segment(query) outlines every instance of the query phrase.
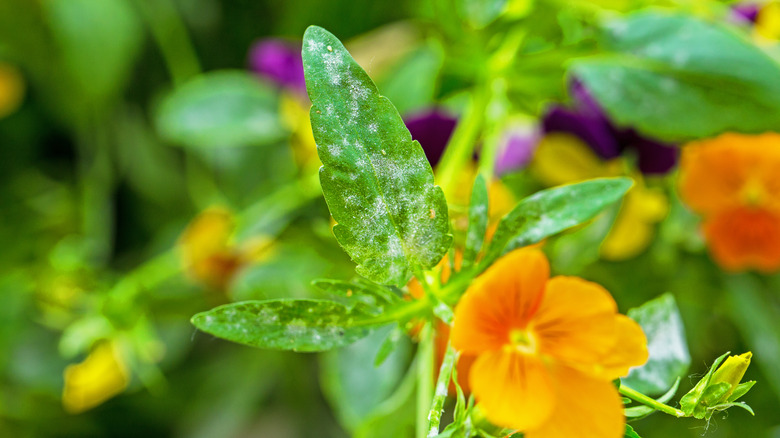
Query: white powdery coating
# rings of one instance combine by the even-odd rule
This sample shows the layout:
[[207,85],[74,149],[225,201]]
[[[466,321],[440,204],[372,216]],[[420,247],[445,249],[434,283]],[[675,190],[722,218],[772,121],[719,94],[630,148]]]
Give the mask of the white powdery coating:
[[341,54],[337,52],[323,52],[323,60],[325,65],[325,69],[327,74],[330,79],[331,84],[335,86],[340,86],[343,80],[342,76],[340,72],[340,68],[344,62]]

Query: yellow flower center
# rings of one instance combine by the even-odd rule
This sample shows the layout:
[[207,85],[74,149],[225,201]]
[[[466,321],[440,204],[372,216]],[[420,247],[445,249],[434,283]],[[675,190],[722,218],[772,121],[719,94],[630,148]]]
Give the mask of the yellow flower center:
[[763,186],[760,181],[754,179],[750,179],[744,186],[741,193],[743,201],[750,206],[756,206],[761,204],[765,197],[765,191]]
[[534,354],[537,350],[536,340],[534,334],[528,329],[514,329],[510,331],[509,336],[510,345],[506,346],[511,350],[525,354]]

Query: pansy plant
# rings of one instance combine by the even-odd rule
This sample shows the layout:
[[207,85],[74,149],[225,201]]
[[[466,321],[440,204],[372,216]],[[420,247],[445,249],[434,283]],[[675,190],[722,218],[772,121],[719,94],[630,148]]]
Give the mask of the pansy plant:
[[[708,418],[711,412],[729,407],[750,388],[738,382],[745,370],[714,372],[687,397],[682,411],[665,404],[675,392],[656,400],[616,380],[647,361],[649,367],[680,366],[663,362],[648,344],[653,323],[620,315],[612,295],[601,286],[576,277],[550,276],[550,265],[537,245],[547,238],[588,221],[622,198],[633,184],[629,178],[602,178],[546,189],[520,201],[492,230],[487,227],[488,199],[483,178],[477,177],[468,216],[468,234],[464,244],[454,244],[447,202],[420,144],[411,136],[399,114],[335,36],[314,25],[304,35],[302,51],[307,90],[312,103],[310,118],[321,166],[319,176],[323,193],[334,222],[333,235],[356,264],[357,281],[321,280],[314,283],[325,297],[317,299],[280,299],[229,304],[195,315],[191,321],[202,331],[235,342],[266,349],[317,352],[345,346],[381,330],[390,334],[368,363],[382,364],[405,334],[419,342],[413,369],[416,437],[506,436],[516,434],[540,438],[572,436],[607,438],[639,435],[624,421],[659,411],[682,417]],[[442,409],[450,392],[457,399],[452,421],[442,425]],[[434,383],[434,339],[443,342],[438,376]],[[388,402],[404,404],[409,390],[405,380]],[[413,277],[424,292],[412,298],[406,287]],[[650,315],[663,319],[668,308],[655,306]],[[474,363],[466,369],[454,365],[465,358]],[[464,393],[459,382],[467,382],[470,394]],[[637,406],[624,406],[630,398]]]

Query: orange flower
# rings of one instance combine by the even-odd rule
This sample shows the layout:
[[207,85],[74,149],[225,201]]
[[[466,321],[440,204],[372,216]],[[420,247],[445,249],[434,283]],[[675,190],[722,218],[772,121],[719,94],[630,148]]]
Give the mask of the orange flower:
[[780,269],[780,181],[777,177],[780,172],[780,134],[768,133],[760,135],[725,134],[716,138],[691,143],[684,148],[681,162],[680,195],[692,209],[704,216],[703,231],[713,257],[724,269],[733,270],[756,268],[765,272]]
[[488,420],[499,426],[524,431],[526,438],[560,438],[576,436],[583,438],[621,438],[624,431],[623,404],[611,380],[627,374],[629,367],[643,364],[647,358],[646,339],[640,327],[628,317],[618,314],[615,302],[608,292],[599,285],[574,277],[549,277],[549,263],[542,252],[533,248],[524,248],[508,253],[472,283],[456,308],[451,337],[452,345],[464,354],[477,356],[469,374],[470,388]]

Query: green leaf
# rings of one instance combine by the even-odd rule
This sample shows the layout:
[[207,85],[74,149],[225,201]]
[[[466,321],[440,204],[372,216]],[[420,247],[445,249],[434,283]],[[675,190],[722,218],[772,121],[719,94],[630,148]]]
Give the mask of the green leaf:
[[384,362],[402,343],[406,338],[402,329],[396,324],[388,333],[377,351],[374,360],[374,366],[377,367],[381,366]]
[[431,106],[435,96],[437,80],[443,61],[443,53],[439,47],[432,45],[425,45],[416,49],[404,57],[400,62],[393,66],[392,70],[377,81],[377,85],[383,90],[383,94],[392,102],[400,114],[407,115],[411,112]]
[[195,315],[191,321],[199,330],[227,340],[259,348],[308,352],[323,351],[349,344],[368,335],[372,327],[353,325],[365,317],[362,313],[348,308],[342,304],[331,301],[304,299],[278,299],[262,301],[248,301],[220,306]]
[[343,348],[326,352],[321,357],[321,380],[324,392],[342,425],[348,430],[354,430],[385,400],[392,394],[404,376],[410,362],[412,347],[408,337],[403,337],[381,366],[376,367],[371,359],[377,355],[377,345],[392,332],[393,328],[387,327],[376,331],[365,338]]
[[64,67],[76,81],[79,99],[97,101],[105,100],[117,95],[122,85],[130,75],[133,63],[143,41],[143,27],[133,7],[125,0],[47,0],[42,2],[52,33],[62,52]]
[[376,285],[370,286],[366,284],[361,284],[338,280],[324,279],[313,280],[312,285],[322,291],[336,297],[350,307],[361,306],[360,310],[367,311],[375,315],[381,314],[384,310],[386,306],[400,301],[400,297],[384,287]]
[[482,247],[485,238],[489,216],[489,200],[487,187],[484,179],[480,173],[475,179],[472,190],[469,211],[468,227],[462,263],[462,270],[470,267],[476,259],[478,254]]
[[274,89],[249,73],[241,71],[218,71],[199,76],[189,81],[166,96],[156,114],[157,127],[161,135],[169,141],[186,146],[199,147],[227,147],[268,144],[283,139],[287,134],[279,119],[277,94]]
[[757,381],[748,381],[739,384],[734,390],[727,400],[727,402],[733,402],[737,400],[746,394],[754,385]]
[[621,380],[628,386],[646,394],[658,394],[664,392],[675,383],[678,377],[686,373],[690,364],[690,356],[685,336],[684,326],[675,300],[672,294],[667,293],[657,298],[647,302],[641,306],[628,311],[628,316],[639,323],[647,337],[648,342],[649,358],[645,364],[639,367],[632,368],[628,376]]
[[462,17],[473,27],[479,29],[485,27],[498,18],[505,8],[507,4],[507,0],[458,0],[455,4]]
[[737,402],[735,403],[728,403],[720,404],[708,409],[711,411],[723,411],[731,407],[739,407],[749,412],[752,416],[756,416],[753,410],[750,406],[743,402]]
[[611,22],[604,33],[604,46],[617,54],[575,61],[571,73],[583,82],[614,121],[620,125],[635,127],[644,133],[667,139],[687,139],[711,136],[725,131],[756,132],[780,129],[780,120],[775,116],[780,110],[780,80],[780,65],[747,39],[720,25],[689,16],[652,12],[636,14]]
[[631,425],[626,424],[626,428],[624,438],[641,438],[634,430]]
[[354,432],[354,438],[387,438],[410,437],[415,436],[416,380],[415,370],[412,366],[401,383],[390,397],[379,405]]
[[561,186],[541,191],[524,199],[508,214],[501,220],[481,265],[486,267],[502,253],[538,242],[552,235],[580,224],[594,217],[606,207],[620,199],[631,188],[632,182],[629,178],[601,178],[585,181],[580,183]]
[[303,60],[308,92],[313,104],[310,113],[315,140],[322,163],[320,179],[324,195],[331,213],[337,224],[333,230],[338,242],[358,265],[357,272],[376,283],[402,286],[406,284],[415,269],[430,269],[438,263],[451,245],[452,238],[447,233],[449,227],[447,205],[442,190],[433,184],[433,173],[420,145],[412,138],[391,102],[380,95],[371,79],[352,58],[338,39],[324,29],[313,26],[308,28],[304,36]]

